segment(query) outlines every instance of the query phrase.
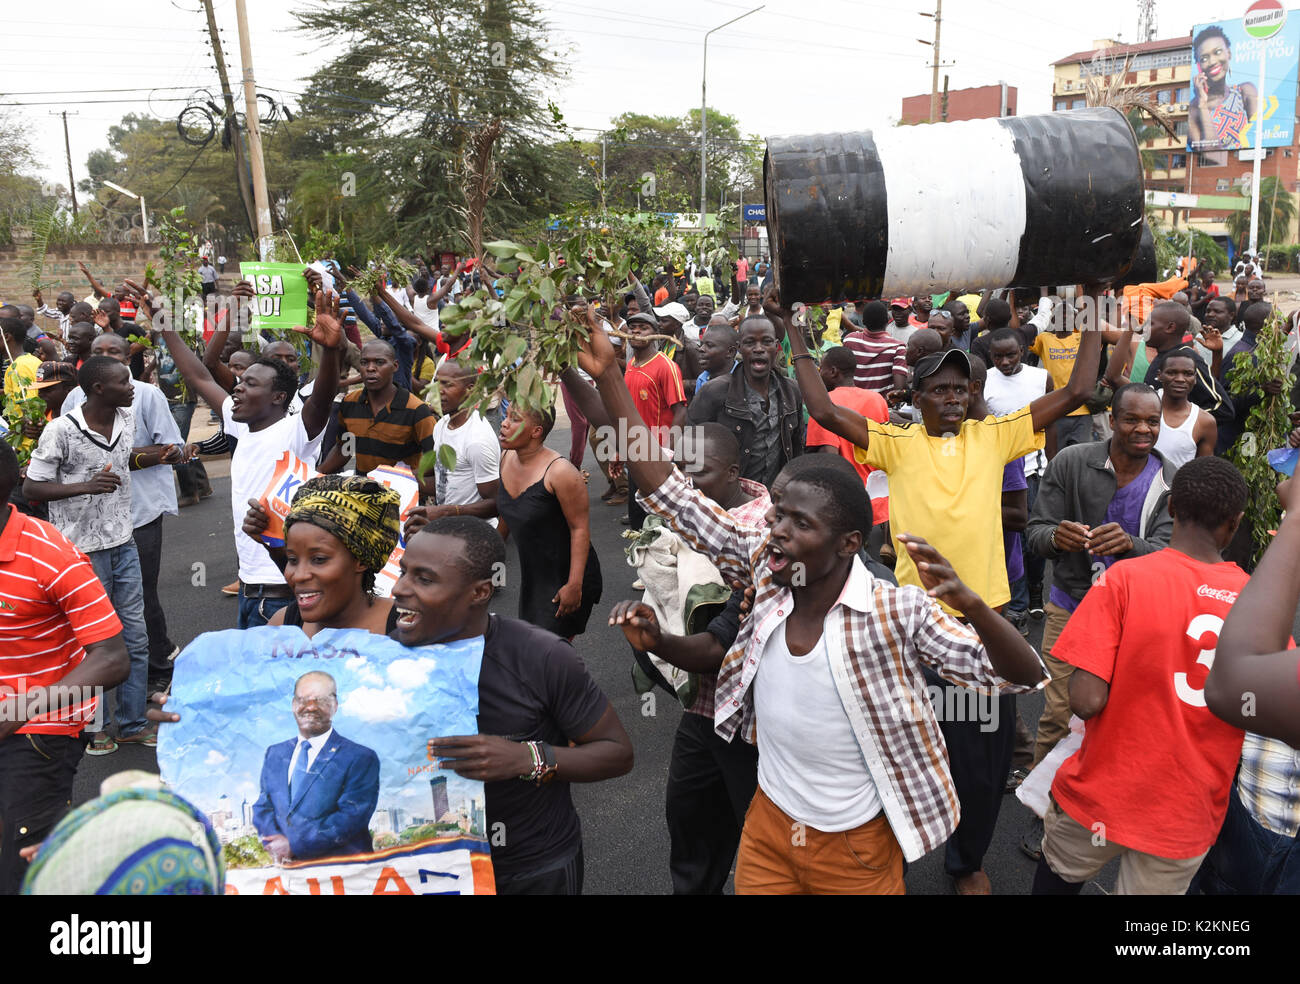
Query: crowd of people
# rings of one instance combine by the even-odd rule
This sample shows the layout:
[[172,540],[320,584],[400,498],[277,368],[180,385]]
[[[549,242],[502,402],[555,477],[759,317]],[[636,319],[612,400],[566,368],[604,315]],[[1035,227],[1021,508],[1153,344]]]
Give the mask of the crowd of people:
[[[410,284],[385,279],[363,298],[332,259],[303,270],[313,316],[292,337],[249,331],[244,313],[254,285],[237,279],[208,310],[200,342],[156,328],[162,301],[131,279],[106,287],[84,268],[93,296],[0,307],[7,403],[26,408],[0,447],[0,636],[0,838],[0,893],[18,892],[29,861],[68,806],[80,757],[111,755],[123,744],[155,745],[178,652],[158,591],[166,519],[214,493],[202,460],[227,455],[239,627],[359,628],[413,646],[483,637],[478,736],[429,742],[443,766],[486,784],[486,819],[508,824],[510,843],[491,849],[499,893],[572,895],[583,888],[582,835],[569,784],[610,781],[633,768],[632,740],[575,648],[594,615],[623,630],[641,686],[682,704],[664,797],[674,892],[737,893],[903,893],[906,866],[938,848],[958,894],[990,894],[984,863],[1006,794],[1031,781],[1051,793],[1021,846],[1036,861],[1035,894],[1075,893],[1118,856],[1120,893],[1299,892],[1300,679],[1288,636],[1300,596],[1295,557],[1300,510],[1288,513],[1253,579],[1245,481],[1225,457],[1264,396],[1300,392],[1295,371],[1252,392],[1228,374],[1278,325],[1257,265],[1246,255],[1229,297],[1194,261],[1168,281],[1114,293],[1089,286],[1010,290],[961,285],[942,293],[809,307],[774,291],[772,263],[673,261],[635,273],[615,303],[574,292],[553,311],[590,329],[580,358],[557,379],[569,429],[566,453],[549,444],[557,410],[468,398],[477,373],[465,319],[443,324],[440,311],[492,283],[481,264],[417,262]],[[597,554],[592,525],[627,525],[642,597],[610,600],[601,571],[625,559]],[[273,542],[263,494],[284,451],[313,466]],[[494,612],[493,600],[512,540],[520,577],[516,618]],[[409,512],[373,472],[404,465],[418,477],[419,501]],[[215,436],[188,443],[199,400],[220,422]],[[1043,689],[1046,703],[1037,723],[1024,721],[1016,696]],[[112,694],[48,706],[56,685]],[[199,264],[204,300],[224,292],[207,254]],[[376,586],[401,536],[405,543],[395,584]],[[606,484],[593,510],[591,460]],[[270,840],[276,858],[293,859],[291,842]]]

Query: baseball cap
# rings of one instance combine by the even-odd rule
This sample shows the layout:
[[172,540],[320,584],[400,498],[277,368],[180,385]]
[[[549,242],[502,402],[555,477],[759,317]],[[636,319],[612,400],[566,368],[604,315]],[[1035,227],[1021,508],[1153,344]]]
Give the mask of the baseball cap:
[[675,319],[679,324],[683,324],[692,317],[684,305],[676,302],[672,302],[661,307],[657,307],[653,309],[656,316],[661,318],[665,317]]
[[889,301],[888,307],[908,308],[911,304],[911,299],[907,297],[895,297]]
[[961,369],[968,378],[971,373],[971,365],[967,353],[959,349],[950,349],[945,351],[928,355],[917,362],[914,372],[914,380],[918,381],[936,373],[941,369],[950,364]]
[[62,383],[76,383],[76,369],[71,363],[47,361],[41,363],[36,370],[35,380],[30,388],[37,389],[46,388]]

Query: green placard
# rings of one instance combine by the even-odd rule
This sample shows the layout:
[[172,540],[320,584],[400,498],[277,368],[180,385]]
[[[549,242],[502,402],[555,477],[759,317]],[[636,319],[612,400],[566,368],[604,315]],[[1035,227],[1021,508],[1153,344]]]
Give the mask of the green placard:
[[257,294],[251,331],[289,332],[292,328],[307,325],[307,280],[302,276],[302,264],[280,263],[241,262],[240,271],[243,278],[251,281]]

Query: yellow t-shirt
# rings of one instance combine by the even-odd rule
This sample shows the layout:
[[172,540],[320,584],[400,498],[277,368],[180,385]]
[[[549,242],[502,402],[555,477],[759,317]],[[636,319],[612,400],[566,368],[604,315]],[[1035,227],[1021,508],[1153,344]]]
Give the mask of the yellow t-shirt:
[[[882,469],[888,476],[890,521],[897,554],[895,574],[900,585],[922,585],[910,555],[896,538],[905,532],[925,538],[947,560],[965,584],[993,608],[1010,601],[1000,521],[1001,497],[1005,465],[1044,446],[1043,434],[1033,430],[1031,409],[1027,407],[1007,416],[965,421],[959,433],[951,437],[929,437],[923,424],[899,425],[869,421],[870,447],[854,451],[858,463]],[[955,611],[944,603],[945,611]]]
[[41,364],[41,360],[33,355],[25,353],[18,356],[5,371],[4,380],[4,393],[7,397],[23,399],[36,396],[38,392],[29,388],[35,381],[37,371]]
[[[1062,338],[1050,332],[1039,332],[1029,350],[1039,357],[1045,369],[1049,372],[1056,390],[1061,390],[1067,385],[1075,363],[1081,339],[1081,333],[1076,330],[1069,336]],[[1086,406],[1080,406],[1070,413],[1069,416],[1089,415]]]

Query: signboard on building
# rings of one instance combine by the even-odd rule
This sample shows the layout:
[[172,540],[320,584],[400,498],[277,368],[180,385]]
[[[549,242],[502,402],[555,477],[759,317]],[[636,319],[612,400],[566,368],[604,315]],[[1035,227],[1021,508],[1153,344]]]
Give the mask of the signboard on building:
[[[1279,0],[1263,0],[1252,5],[1243,19],[1226,19],[1193,27],[1192,99],[1188,109],[1188,147],[1189,151],[1238,150],[1255,147],[1257,113],[1263,112],[1263,148],[1292,146],[1295,134],[1297,81],[1300,65],[1300,18],[1287,18]],[[1261,58],[1267,58],[1262,92],[1259,85]]]
[[742,207],[742,221],[749,222],[766,222],[766,208],[765,204],[744,204]]

